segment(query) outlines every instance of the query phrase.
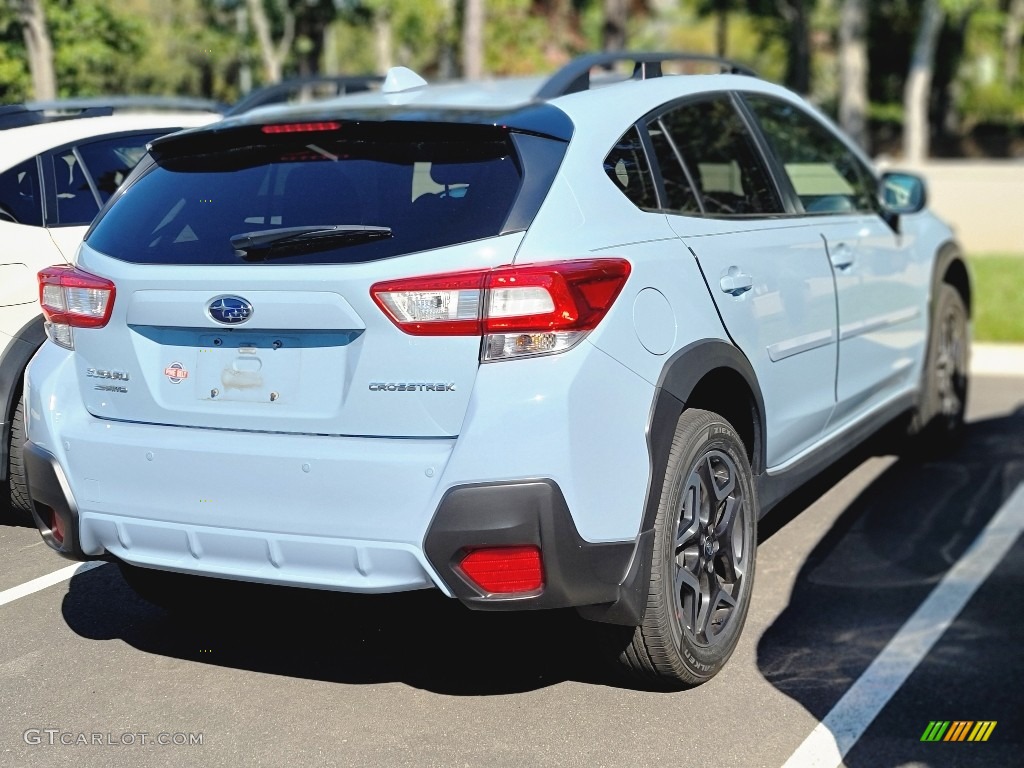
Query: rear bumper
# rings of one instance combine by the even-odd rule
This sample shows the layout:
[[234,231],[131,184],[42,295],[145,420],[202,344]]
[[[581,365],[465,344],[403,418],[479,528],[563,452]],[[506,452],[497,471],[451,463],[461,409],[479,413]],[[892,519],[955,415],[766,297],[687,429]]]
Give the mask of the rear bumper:
[[[254,582],[354,592],[388,592],[434,587],[474,608],[504,610],[585,606],[588,617],[619,623],[636,623],[646,599],[644,564],[651,545],[646,533],[638,532],[648,460],[642,436],[634,428],[644,406],[645,384],[599,353],[585,359],[601,376],[577,376],[563,365],[553,372],[569,383],[558,397],[539,397],[538,373],[548,368],[525,361],[504,371],[482,370],[460,438],[378,438],[282,434],[165,426],[95,418],[82,405],[71,355],[46,344],[30,366],[26,389],[30,464],[29,488],[43,540],[69,558],[116,559],[138,566]],[[470,548],[507,544],[541,547],[545,588],[527,595],[484,595],[461,574],[458,564]],[[589,392],[571,397],[579,387],[613,393],[596,400]],[[53,515],[62,520],[63,542],[53,536]],[[593,419],[595,401],[603,418]],[[614,473],[594,468],[616,466]]]
[[[591,618],[623,624],[638,623],[642,617],[644,573],[643,546],[650,546],[647,535],[636,541],[589,543],[579,536],[561,491],[553,481],[544,479],[458,486],[446,492],[429,525],[422,548],[393,542],[373,542],[178,524],[93,512],[81,513],[55,456],[29,442],[25,454],[35,521],[47,545],[73,560],[114,559],[145,567],[254,582],[356,592],[391,592],[436,586],[475,610],[514,610],[579,607]],[[486,594],[462,573],[458,565],[466,553],[478,547],[537,545],[542,553],[544,584],[541,590],[523,595]],[[64,534],[62,540],[53,534],[57,517]]]

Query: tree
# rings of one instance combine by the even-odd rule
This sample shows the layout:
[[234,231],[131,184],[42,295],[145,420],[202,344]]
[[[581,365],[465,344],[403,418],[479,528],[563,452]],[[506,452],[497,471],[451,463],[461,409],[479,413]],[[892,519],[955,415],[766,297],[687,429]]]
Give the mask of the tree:
[[468,79],[480,79],[484,73],[484,32],[485,0],[465,0],[464,7],[462,37],[462,64],[463,76]]
[[839,121],[842,128],[865,150],[869,150],[869,137],[867,127],[868,93],[867,18],[866,0],[843,0],[839,23]]
[[291,50],[295,35],[295,15],[285,2],[282,8],[278,0],[270,0],[275,9],[279,12],[283,20],[283,29],[277,41],[273,39],[271,23],[263,0],[246,0],[251,22],[257,38],[264,67],[265,76],[267,83],[276,83],[282,79],[283,65]]
[[625,50],[627,46],[627,26],[629,7],[629,0],[603,0],[604,20],[602,27],[602,49],[606,51],[618,51]]
[[805,0],[774,0],[778,15],[785,21],[789,29],[789,41],[786,76],[785,80],[788,87],[802,94],[810,94],[811,86],[810,27]]
[[11,0],[20,22],[31,75],[34,97],[40,100],[50,100],[56,98],[56,80],[53,49],[42,0]]
[[945,19],[945,11],[939,0],[924,0],[916,39],[904,90],[903,157],[909,163],[921,163],[928,155],[930,133],[928,110],[937,41]]
[[1021,60],[1021,39],[1024,32],[1024,0],[1009,0],[1009,4],[1004,32],[1004,73],[1007,84],[1010,89],[1015,88],[1020,78]]

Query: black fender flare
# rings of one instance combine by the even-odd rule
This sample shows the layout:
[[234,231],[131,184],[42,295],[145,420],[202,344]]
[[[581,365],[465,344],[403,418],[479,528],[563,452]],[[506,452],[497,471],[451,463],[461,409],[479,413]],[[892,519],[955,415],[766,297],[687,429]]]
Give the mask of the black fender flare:
[[752,394],[754,402],[754,448],[751,464],[755,475],[764,472],[766,460],[763,432],[765,421],[765,407],[762,393],[752,366],[744,353],[731,343],[718,339],[701,339],[678,350],[664,365],[656,390],[647,429],[647,439],[651,464],[642,530],[652,530],[660,499],[660,490],[677,421],[698,385],[707,374],[720,369],[730,369],[741,377]]
[[0,356],[0,405],[3,409],[0,414],[0,480],[8,479],[9,463],[10,418],[13,411],[16,399],[21,394],[24,372],[30,360],[46,339],[43,315],[39,314],[22,327],[13,337],[13,341]]
[[647,426],[647,438],[650,468],[642,518],[631,560],[619,589],[619,599],[609,605],[588,606],[578,610],[584,618],[603,622],[636,626],[642,622],[646,606],[647,588],[650,577],[654,526],[661,497],[662,484],[678,420],[697,387],[708,373],[726,368],[741,377],[752,394],[755,413],[753,469],[755,476],[764,471],[765,457],[763,430],[765,411],[763,397],[753,369],[747,358],[737,347],[720,339],[708,338],[696,341],[680,349],[666,361],[656,386]]

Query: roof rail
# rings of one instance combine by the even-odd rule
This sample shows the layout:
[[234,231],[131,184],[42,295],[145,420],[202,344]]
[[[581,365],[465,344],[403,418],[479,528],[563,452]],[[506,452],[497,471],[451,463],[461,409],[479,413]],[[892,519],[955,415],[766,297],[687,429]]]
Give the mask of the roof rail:
[[589,90],[591,82],[590,72],[596,67],[610,68],[613,64],[625,61],[634,63],[633,79],[639,80],[662,76],[662,66],[665,62],[680,61],[716,64],[722,73],[737,74],[758,77],[754,71],[734,61],[710,55],[672,52],[609,51],[584,55],[574,59],[552,75],[537,92],[536,98],[544,100],[577,92]]
[[198,111],[222,114],[226,108],[224,104],[211,100],[183,97],[139,96],[110,96],[112,97],[78,98],[29,102],[18,104],[0,105],[0,129],[12,128],[86,117],[108,116],[117,112],[144,111]]

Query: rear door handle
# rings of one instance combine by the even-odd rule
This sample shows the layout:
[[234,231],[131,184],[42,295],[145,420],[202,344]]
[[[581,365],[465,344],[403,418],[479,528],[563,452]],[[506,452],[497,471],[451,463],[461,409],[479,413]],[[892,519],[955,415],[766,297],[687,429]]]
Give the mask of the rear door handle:
[[738,296],[750,290],[753,286],[753,280],[751,276],[742,272],[738,267],[733,266],[729,268],[728,273],[720,279],[720,284],[721,290],[734,296]]
[[850,246],[845,243],[838,243],[834,248],[830,249],[830,258],[834,267],[841,270],[849,268],[855,261],[854,251]]

